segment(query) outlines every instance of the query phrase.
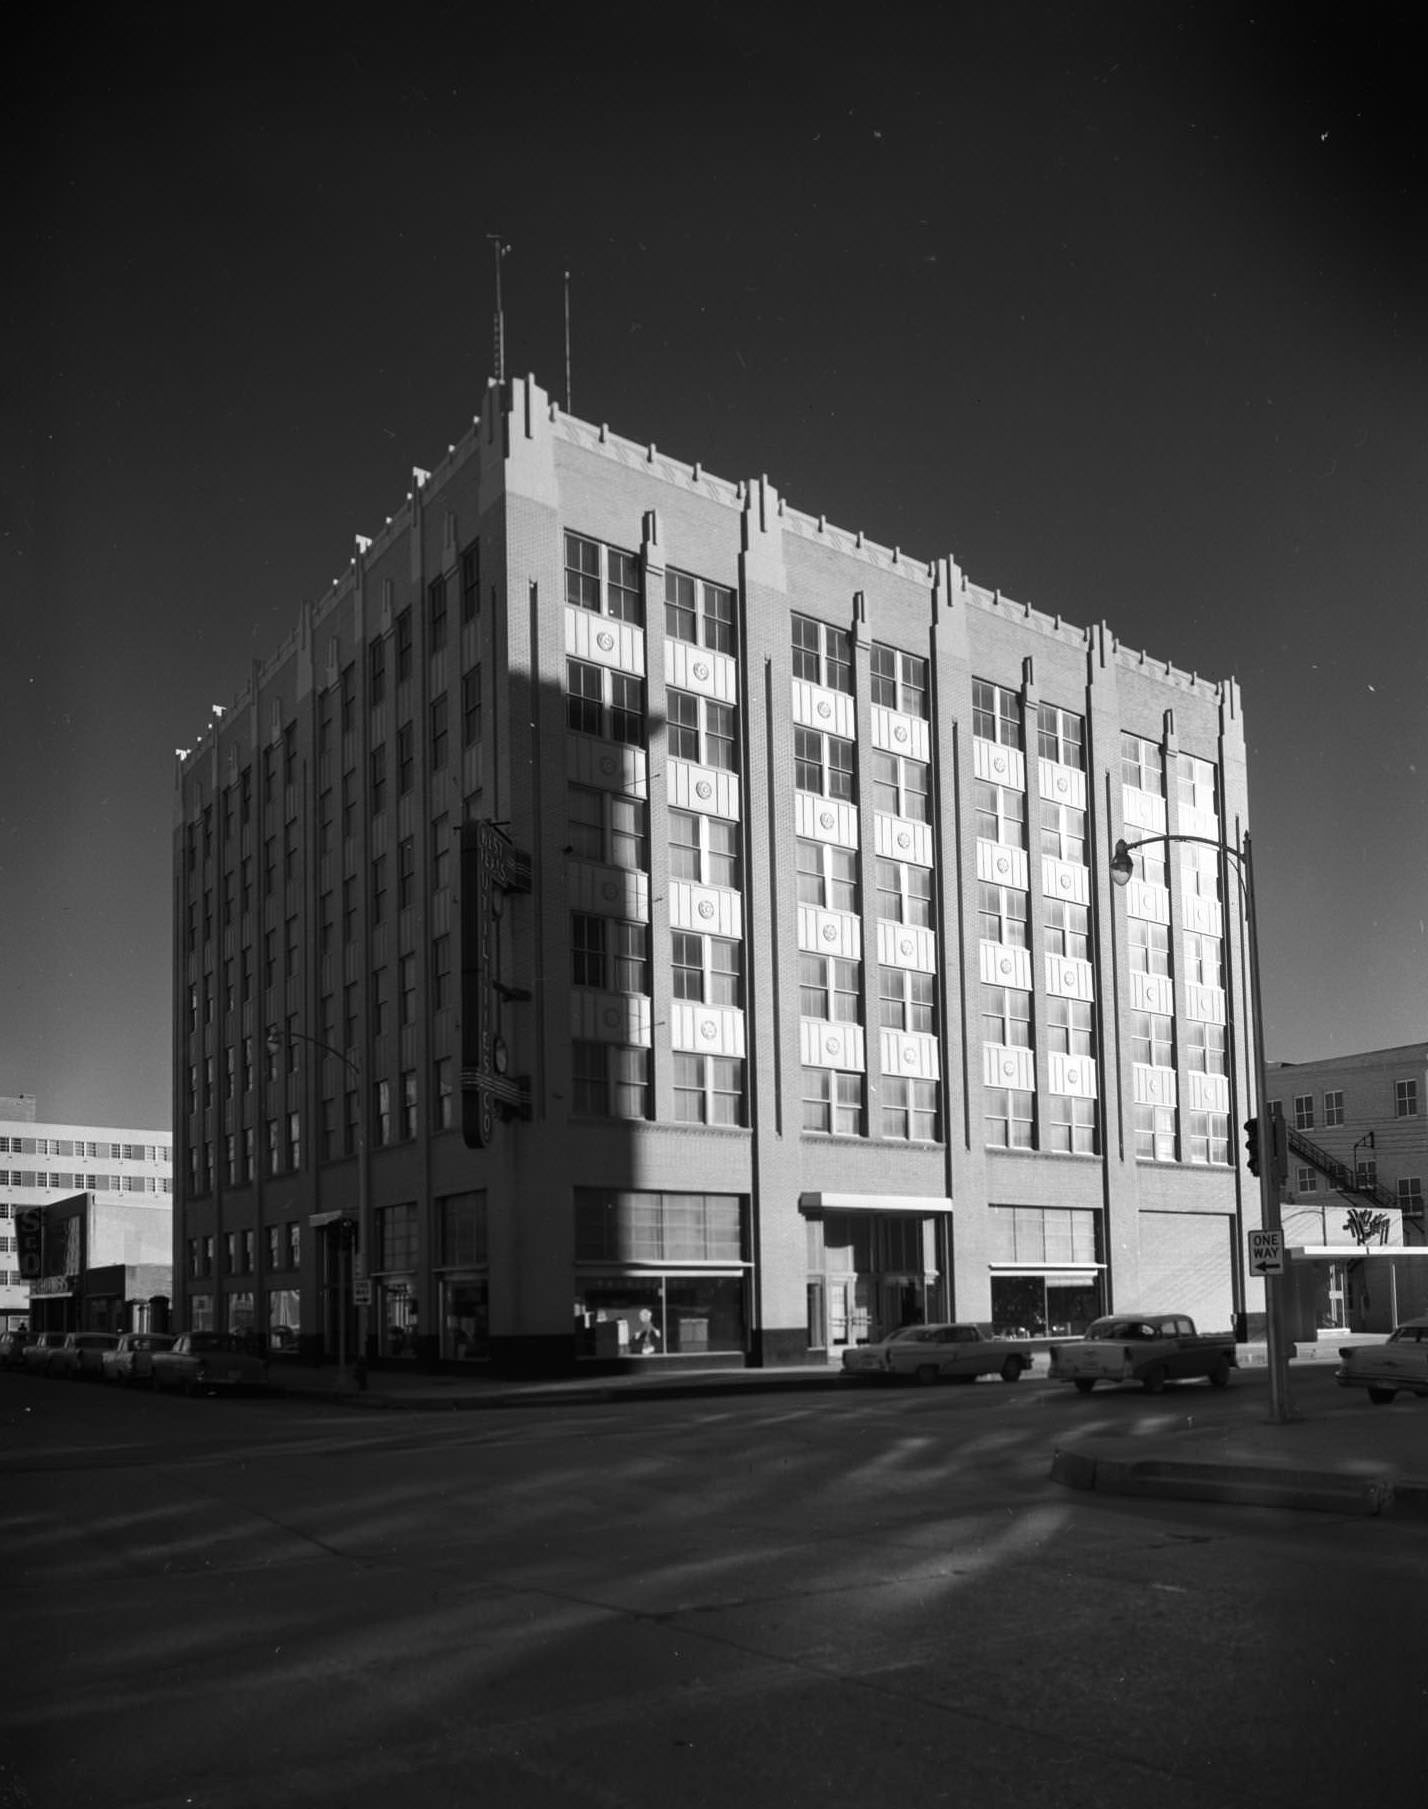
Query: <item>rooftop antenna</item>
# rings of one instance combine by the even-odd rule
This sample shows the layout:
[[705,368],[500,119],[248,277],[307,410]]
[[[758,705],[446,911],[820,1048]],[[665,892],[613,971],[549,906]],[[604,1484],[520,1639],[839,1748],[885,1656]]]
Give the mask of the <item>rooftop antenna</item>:
[[498,382],[504,381],[504,316],[502,296],[502,257],[511,249],[498,234],[488,234],[487,238],[493,245],[495,263],[496,307],[493,328],[495,376]]
[[570,273],[567,269],[564,273],[565,328],[565,413],[570,416],[572,410],[571,361]]

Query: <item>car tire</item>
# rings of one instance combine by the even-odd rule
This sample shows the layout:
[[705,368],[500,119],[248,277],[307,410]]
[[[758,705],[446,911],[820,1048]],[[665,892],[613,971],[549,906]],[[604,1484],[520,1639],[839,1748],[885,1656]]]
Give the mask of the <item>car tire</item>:
[[1395,1399],[1396,1390],[1389,1388],[1370,1386],[1367,1390],[1368,1398],[1371,1403],[1378,1405],[1389,1404]]
[[1209,1372],[1208,1379],[1211,1386],[1218,1389],[1227,1388],[1230,1378],[1230,1371],[1231,1367],[1227,1359],[1222,1358],[1212,1368]]
[[1166,1369],[1163,1364],[1154,1364],[1145,1374],[1142,1380],[1142,1385],[1145,1392],[1154,1395],[1158,1395],[1164,1392],[1168,1378]]
[[999,1372],[1001,1380],[1006,1383],[1015,1383],[1020,1380],[1024,1366],[1020,1358],[1012,1356],[1005,1360]]
[[931,1364],[921,1364],[913,1372],[915,1381],[921,1385],[928,1386],[936,1384],[939,1378],[939,1373],[937,1367]]
[[1074,1378],[1074,1388],[1083,1395],[1089,1395],[1094,1387],[1094,1380],[1090,1378]]

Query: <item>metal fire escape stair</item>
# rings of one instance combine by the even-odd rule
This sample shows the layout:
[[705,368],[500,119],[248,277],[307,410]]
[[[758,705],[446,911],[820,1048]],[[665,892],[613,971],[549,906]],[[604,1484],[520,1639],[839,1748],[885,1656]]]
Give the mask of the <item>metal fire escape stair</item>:
[[1345,1163],[1331,1155],[1287,1123],[1285,1127],[1288,1149],[1322,1173],[1336,1190],[1356,1201],[1370,1199],[1377,1207],[1398,1210],[1402,1204],[1396,1193],[1391,1192],[1376,1180],[1370,1181],[1363,1179]]

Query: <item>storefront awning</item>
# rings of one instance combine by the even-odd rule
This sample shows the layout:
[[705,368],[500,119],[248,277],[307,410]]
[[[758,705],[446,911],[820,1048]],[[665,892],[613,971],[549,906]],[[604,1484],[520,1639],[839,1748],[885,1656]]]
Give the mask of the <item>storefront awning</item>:
[[1291,1247],[1287,1250],[1288,1257],[1294,1260],[1320,1260],[1353,1261],[1375,1258],[1428,1258],[1428,1246],[1379,1245],[1367,1246],[1348,1244],[1331,1245],[1311,1245]]
[[987,1265],[992,1276],[1009,1276],[1026,1275],[1041,1278],[1050,1286],[1082,1286],[1095,1279],[1105,1268],[1106,1264],[1094,1263],[1051,1267],[1044,1263],[993,1262]]
[[799,1208],[803,1213],[872,1211],[915,1213],[919,1214],[950,1213],[953,1209],[952,1198],[944,1196],[916,1196],[819,1192],[802,1192],[799,1197]]

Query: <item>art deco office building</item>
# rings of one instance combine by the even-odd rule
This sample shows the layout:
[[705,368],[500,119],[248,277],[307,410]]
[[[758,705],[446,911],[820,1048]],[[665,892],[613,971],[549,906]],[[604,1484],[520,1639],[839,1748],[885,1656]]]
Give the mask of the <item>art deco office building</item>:
[[[1076,1329],[1111,1305],[1186,1308],[1211,1327],[1263,1306],[1244,1273],[1243,1232],[1259,1215],[1230,1130],[1251,1111],[1245,932],[1236,862],[1247,819],[1244,738],[1237,685],[1208,681],[970,583],[952,559],[918,560],[788,506],[766,479],[732,483],[567,416],[530,380],[491,385],[472,428],[405,503],[179,762],[175,836],[179,1315],[195,1325],[253,1325],[305,1347],[535,1367],[641,1351],[767,1364],[806,1361],[918,1315],[976,1318],[1035,1333]],[[1110,884],[1116,839],[1142,843],[1129,887]]]

